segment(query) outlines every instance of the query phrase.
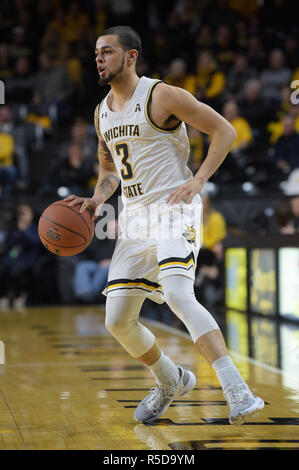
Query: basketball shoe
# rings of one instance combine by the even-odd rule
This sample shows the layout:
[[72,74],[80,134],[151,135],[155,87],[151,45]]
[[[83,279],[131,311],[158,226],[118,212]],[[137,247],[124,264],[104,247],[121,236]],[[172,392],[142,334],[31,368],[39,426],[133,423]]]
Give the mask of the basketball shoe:
[[190,371],[186,370],[182,367],[178,366],[180,373],[180,378],[178,382],[175,386],[162,385],[158,385],[150,389],[150,393],[142,400],[136,409],[134,415],[135,420],[141,422],[149,422],[158,418],[167,410],[171,403],[177,396],[181,396],[192,390],[195,387],[196,381],[195,375]]
[[242,424],[247,417],[252,416],[256,412],[264,408],[264,402],[261,398],[254,395],[250,390],[246,384],[241,384],[237,385],[233,385],[226,387],[223,391],[224,397],[225,397],[230,408],[230,413],[229,420],[230,424]]

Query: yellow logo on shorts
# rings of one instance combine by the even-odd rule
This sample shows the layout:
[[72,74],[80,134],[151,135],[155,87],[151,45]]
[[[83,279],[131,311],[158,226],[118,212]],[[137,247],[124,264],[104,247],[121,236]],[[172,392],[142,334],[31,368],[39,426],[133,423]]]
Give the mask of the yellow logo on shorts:
[[193,243],[196,245],[196,231],[195,229],[192,224],[192,226],[186,226],[186,230],[183,232],[183,236],[185,236],[188,242]]

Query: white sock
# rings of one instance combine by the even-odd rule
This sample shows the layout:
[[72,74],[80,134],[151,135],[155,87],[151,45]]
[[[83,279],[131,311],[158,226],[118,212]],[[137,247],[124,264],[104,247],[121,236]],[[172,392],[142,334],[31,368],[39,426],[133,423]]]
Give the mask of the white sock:
[[236,366],[234,365],[232,360],[229,355],[225,355],[213,362],[212,366],[215,371],[219,381],[223,389],[227,388],[228,386],[241,384],[245,384],[244,380]]
[[180,378],[180,373],[178,368],[176,364],[167,356],[162,351],[159,359],[148,367],[150,369],[159,385],[168,385],[173,386],[177,384]]

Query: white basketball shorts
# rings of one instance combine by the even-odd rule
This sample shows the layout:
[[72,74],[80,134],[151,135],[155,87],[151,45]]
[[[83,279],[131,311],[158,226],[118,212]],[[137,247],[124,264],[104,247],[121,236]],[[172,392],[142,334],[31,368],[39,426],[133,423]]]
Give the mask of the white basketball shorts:
[[145,206],[123,209],[119,217],[119,235],[110,265],[107,285],[103,292],[105,296],[143,295],[158,303],[164,303],[163,292],[160,282],[164,277],[174,274],[181,274],[194,280],[197,258],[202,238],[201,230],[202,224],[202,207],[200,195],[196,195],[191,204],[179,204],[172,206],[165,203],[157,203]]

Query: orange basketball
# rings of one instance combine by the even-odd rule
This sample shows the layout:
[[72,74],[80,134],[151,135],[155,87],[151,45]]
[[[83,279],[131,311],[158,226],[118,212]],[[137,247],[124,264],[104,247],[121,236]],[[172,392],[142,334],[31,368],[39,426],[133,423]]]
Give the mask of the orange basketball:
[[91,213],[88,209],[79,214],[80,204],[70,207],[68,206],[68,202],[62,200],[53,203],[44,210],[39,220],[38,229],[39,236],[41,241],[46,248],[53,253],[62,256],[70,256],[78,254],[88,247],[91,242],[94,235],[94,224]]

